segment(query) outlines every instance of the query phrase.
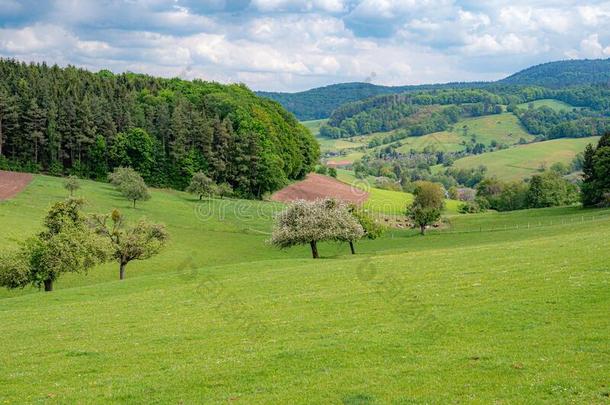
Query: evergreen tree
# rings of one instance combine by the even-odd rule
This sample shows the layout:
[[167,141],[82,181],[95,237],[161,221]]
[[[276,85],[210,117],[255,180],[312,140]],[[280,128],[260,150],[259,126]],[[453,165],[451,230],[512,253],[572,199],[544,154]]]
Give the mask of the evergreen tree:
[[[244,86],[238,85],[225,86],[213,83],[157,78],[129,73],[116,75],[108,71],[93,73],[73,67],[61,68],[44,64],[26,64],[0,58],[0,153],[2,167],[35,171],[40,169],[55,174],[72,173],[98,180],[118,166],[131,166],[137,169],[151,185],[184,189],[194,172],[205,171],[215,181],[228,183],[240,197],[260,197],[291,180],[302,178],[316,164],[319,154],[318,144],[310,133],[276,103],[258,97]],[[266,179],[266,174],[276,174],[279,181]]]

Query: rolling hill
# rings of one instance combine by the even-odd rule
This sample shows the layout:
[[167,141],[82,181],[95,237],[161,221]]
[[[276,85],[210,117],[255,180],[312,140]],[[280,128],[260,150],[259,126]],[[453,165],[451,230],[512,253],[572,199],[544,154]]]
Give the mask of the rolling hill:
[[[84,181],[81,193],[89,200],[89,212],[121,207],[132,221],[142,215],[166,223],[174,241],[156,258],[129,266],[127,280],[119,283],[114,266],[96,268],[87,275],[70,275],[59,280],[57,292],[43,293],[28,289],[0,296],[1,343],[0,348],[0,403],[143,403],[194,402],[293,403],[343,403],[347,404],[460,402],[603,403],[609,394],[606,377],[610,372],[607,350],[609,289],[608,279],[610,211],[562,208],[451,217],[448,228],[421,237],[411,230],[394,230],[377,240],[357,243],[358,255],[347,255],[346,244],[322,244],[322,260],[307,259],[307,247],[278,252],[265,242],[275,204],[240,200],[212,200],[201,203],[180,191],[153,190],[153,198],[134,211],[106,184]],[[0,224],[11,232],[0,234],[2,246],[13,245],[24,235],[36,231],[49,203],[65,197],[61,179],[38,175],[23,193],[0,204]]]
[[479,117],[469,118],[456,122],[450,130],[417,137],[409,137],[401,141],[401,146],[396,150],[406,153],[412,149],[420,151],[427,147],[432,147],[440,151],[459,151],[465,149],[465,143],[473,139],[488,146],[494,141],[501,144],[512,145],[518,144],[522,140],[528,142],[535,138],[525,130],[514,115],[509,113]]
[[400,86],[393,87],[381,86],[368,83],[346,83],[327,86],[296,93],[257,92],[258,95],[272,99],[280,103],[300,120],[311,120],[328,118],[335,109],[346,103],[366,99],[378,95],[451,88],[477,88],[509,85],[514,86],[540,86],[556,88],[579,85],[606,84],[610,83],[610,59],[603,60],[577,60],[557,61],[530,67],[496,82],[482,82]]
[[512,148],[463,158],[454,162],[454,168],[475,168],[482,165],[487,167],[489,176],[494,176],[502,180],[520,180],[540,172],[541,167],[549,168],[554,163],[562,163],[569,165],[576,155],[584,150],[588,144],[596,144],[600,137],[589,137],[591,138],[568,139],[561,139],[516,146]]
[[567,60],[550,62],[530,67],[499,81],[499,83],[514,85],[533,85],[558,88],[570,86],[575,86],[595,84],[610,84],[610,57],[609,59],[581,60]]

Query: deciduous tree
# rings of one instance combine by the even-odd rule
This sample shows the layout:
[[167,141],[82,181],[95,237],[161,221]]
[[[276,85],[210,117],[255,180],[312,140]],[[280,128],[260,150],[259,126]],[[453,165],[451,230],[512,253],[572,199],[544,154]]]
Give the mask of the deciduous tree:
[[85,218],[81,212],[83,200],[77,199],[68,200],[54,204],[48,213],[44,221],[45,228],[43,232],[24,241],[19,250],[5,255],[0,260],[0,285],[10,288],[22,288],[29,284],[39,287],[44,287],[44,291],[52,291],[54,282],[58,279],[61,274],[71,272],[86,272],[95,265],[105,260],[108,253],[106,244],[86,226]]
[[196,172],[193,176],[188,187],[187,187],[186,191],[192,194],[198,195],[200,200],[202,200],[203,196],[208,196],[214,193],[216,185],[212,179],[202,172]]
[[70,196],[73,196],[74,192],[79,189],[80,189],[80,183],[77,177],[73,175],[69,175],[64,181],[64,188],[70,192]]
[[444,203],[444,195],[442,187],[438,184],[424,181],[418,183],[415,190],[415,199],[408,209],[407,214],[415,225],[419,227],[423,236],[427,227],[440,219]]
[[294,202],[277,216],[275,225],[272,235],[271,242],[275,247],[286,248],[298,245],[310,244],[313,259],[319,258],[317,244],[321,241],[339,241],[346,242],[358,240],[364,235],[364,230],[344,205],[333,200],[326,199],[309,202],[302,200]]
[[169,238],[169,235],[164,225],[151,223],[143,219],[133,226],[127,226],[122,215],[118,210],[114,210],[110,215],[96,215],[92,217],[92,226],[98,234],[106,238],[110,242],[112,258],[119,263],[119,276],[122,281],[125,277],[125,270],[128,263],[134,260],[145,260],[159,253],[166,244]]

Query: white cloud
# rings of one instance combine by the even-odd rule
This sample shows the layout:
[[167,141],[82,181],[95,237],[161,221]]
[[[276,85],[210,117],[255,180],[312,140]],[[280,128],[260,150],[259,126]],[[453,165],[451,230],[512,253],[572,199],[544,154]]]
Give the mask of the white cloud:
[[606,57],[610,56],[610,46],[604,47],[600,42],[598,34],[592,34],[580,41],[580,51],[578,54],[583,57],[590,58],[599,58]]
[[291,11],[318,11],[334,13],[340,13],[346,9],[346,5],[343,0],[308,0],[304,1],[298,0],[252,0],[251,6],[262,12]]
[[185,0],[51,0],[38,8],[30,1],[0,0],[0,55],[30,60],[77,64],[92,69],[108,68],[118,71],[130,70],[165,76],[197,77],[217,81],[243,81],[257,89],[282,90],[299,90],[335,82],[360,81],[370,78],[380,84],[406,84],[469,80],[486,80],[496,78],[532,64],[567,57],[610,57],[610,2],[592,0],[585,5],[576,0],[549,1],[493,0],[482,2],[454,0],[210,0],[205,2]]

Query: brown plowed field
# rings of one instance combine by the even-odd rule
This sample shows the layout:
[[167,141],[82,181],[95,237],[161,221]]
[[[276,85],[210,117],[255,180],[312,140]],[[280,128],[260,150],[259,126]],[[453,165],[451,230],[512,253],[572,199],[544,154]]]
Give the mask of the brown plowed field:
[[347,202],[352,202],[357,204],[361,204],[368,199],[368,193],[353,187],[347,184],[330,177],[312,173],[306,177],[306,179],[288,186],[272,195],[271,199],[275,201],[287,202],[301,199],[311,201],[323,198],[333,198]]
[[27,173],[10,172],[4,171],[0,171],[0,200],[5,200],[13,197],[23,190],[32,180],[32,175]]

